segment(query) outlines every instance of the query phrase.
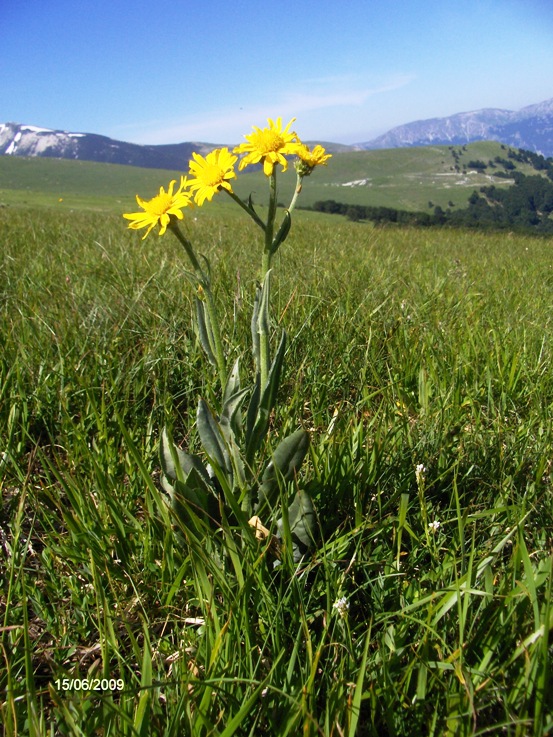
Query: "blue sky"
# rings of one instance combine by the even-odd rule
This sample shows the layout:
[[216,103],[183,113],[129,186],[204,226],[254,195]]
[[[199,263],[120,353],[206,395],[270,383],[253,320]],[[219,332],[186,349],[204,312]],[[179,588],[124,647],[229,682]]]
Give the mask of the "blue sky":
[[553,97],[553,3],[549,0],[348,0],[291,1],[211,0],[95,0],[89,3],[72,0],[2,0],[0,7],[0,122],[10,121],[72,131],[98,133],[127,141],[156,144],[195,141],[238,143],[253,125],[264,126],[268,117],[298,118],[294,128],[303,139],[349,143],[366,141],[401,123],[487,107],[515,109]]

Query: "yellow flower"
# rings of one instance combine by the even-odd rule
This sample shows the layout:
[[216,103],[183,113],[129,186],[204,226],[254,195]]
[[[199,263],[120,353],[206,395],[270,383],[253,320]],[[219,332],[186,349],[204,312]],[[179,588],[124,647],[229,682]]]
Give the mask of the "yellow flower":
[[297,154],[300,160],[296,162],[296,169],[301,176],[309,176],[315,167],[319,165],[326,165],[328,160],[333,156],[331,154],[327,154],[325,149],[320,145],[316,145],[311,152],[307,145],[302,145]]
[[254,164],[263,159],[263,168],[266,176],[271,176],[275,164],[280,163],[284,172],[287,168],[287,162],[284,155],[296,154],[302,144],[296,133],[289,131],[290,125],[295,121],[294,117],[283,130],[280,116],[275,123],[272,119],[268,119],[269,127],[261,129],[254,125],[254,132],[249,135],[244,136],[249,143],[243,143],[234,148],[234,153],[248,153],[240,162],[239,171],[249,164]]
[[172,215],[182,220],[183,216],[181,211],[183,207],[192,206],[190,194],[186,191],[187,181],[185,177],[181,177],[180,186],[173,195],[173,190],[176,180],[170,182],[167,192],[161,187],[158,195],[147,201],[142,200],[137,194],[136,198],[137,202],[144,212],[131,213],[122,215],[127,219],[133,221],[129,224],[129,228],[134,229],[149,228],[143,238],[147,236],[158,222],[160,226],[159,236],[164,235]]
[[214,194],[224,188],[232,192],[231,184],[226,180],[237,178],[233,168],[238,156],[232,155],[226,147],[209,152],[205,158],[196,153],[192,154],[194,161],[189,162],[190,173],[196,177],[187,182],[191,190],[195,190],[194,198],[196,203],[201,206],[205,200],[211,201]]

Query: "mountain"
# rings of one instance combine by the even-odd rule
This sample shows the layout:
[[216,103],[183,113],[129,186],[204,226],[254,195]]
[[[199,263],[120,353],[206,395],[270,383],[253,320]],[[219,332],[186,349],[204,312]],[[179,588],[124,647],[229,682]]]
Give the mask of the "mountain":
[[[188,142],[164,145],[142,145],[129,143],[94,134],[69,132],[13,123],[0,123],[0,155],[6,155],[28,157],[44,157],[66,159],[75,159],[105,163],[121,164],[149,168],[177,170],[185,169],[194,152],[204,155],[222,144]],[[329,143],[324,145],[328,151],[333,153],[360,149],[343,144]]]
[[396,127],[383,135],[371,141],[359,144],[362,149],[381,149],[433,145],[462,145],[472,142],[487,140],[497,141],[507,145],[532,151],[547,157],[553,156],[553,98],[543,102],[525,107],[518,111],[514,111],[492,108],[460,113],[447,117],[417,121]]
[[[435,145],[462,145],[473,142],[490,140],[535,152],[547,157],[553,156],[553,98],[515,111],[492,108],[460,113],[447,117],[412,122],[395,128],[374,140],[349,146],[335,143],[323,143],[328,152],[339,153],[372,149],[386,149]],[[194,151],[204,155],[221,144],[187,142],[164,145],[142,145],[124,142],[95,134],[70,132],[14,123],[0,123],[0,155],[75,159],[161,169],[184,170]]]
[[215,144],[192,142],[164,145],[139,145],[115,140],[105,136],[86,133],[76,133],[42,128],[14,123],[0,123],[0,155],[70,159],[76,159],[106,163],[121,164],[151,168],[179,170],[186,167],[193,151],[203,155],[218,146]]

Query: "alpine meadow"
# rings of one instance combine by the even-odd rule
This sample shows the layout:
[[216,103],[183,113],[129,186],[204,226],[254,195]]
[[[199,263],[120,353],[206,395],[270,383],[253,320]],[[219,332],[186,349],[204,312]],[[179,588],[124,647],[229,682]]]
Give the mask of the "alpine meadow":
[[[456,156],[467,160],[507,155],[498,144],[481,143],[475,152],[448,152],[448,148],[327,154],[321,145],[308,146],[279,118],[245,136],[244,144],[194,156],[187,174],[55,160],[0,160],[0,341],[0,719],[6,736],[162,737],[366,737],[507,735],[540,737],[553,732],[553,255],[551,237],[505,228],[501,230],[356,222],[301,207],[332,198],[420,211],[433,203],[464,207],[482,170],[466,172],[463,192],[439,189]],[[387,182],[360,190],[370,160]],[[413,160],[423,174],[401,181],[393,166]]]

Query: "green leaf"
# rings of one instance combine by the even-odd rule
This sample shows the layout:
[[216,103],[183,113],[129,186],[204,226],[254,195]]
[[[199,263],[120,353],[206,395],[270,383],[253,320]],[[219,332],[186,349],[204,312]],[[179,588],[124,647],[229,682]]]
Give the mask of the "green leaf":
[[259,370],[261,361],[260,350],[260,342],[258,330],[258,323],[261,300],[261,286],[257,283],[256,292],[254,299],[253,309],[251,322],[252,348],[254,359],[257,370]]
[[218,366],[214,352],[215,341],[214,340],[208,315],[203,301],[196,297],[195,299],[197,319],[198,329],[201,344],[207,356],[209,361],[214,366]]
[[269,334],[270,325],[269,324],[269,307],[271,270],[268,270],[262,283],[258,317],[257,320],[257,330],[258,334]]
[[[288,509],[287,516],[293,550],[293,559],[296,563],[300,561],[303,556],[313,548],[314,544],[315,520],[313,504],[307,492],[300,490],[296,493],[294,500]],[[281,537],[283,532],[283,517],[277,521],[277,527]]]
[[227,379],[223,394],[223,407],[228,402],[230,398],[240,391],[240,382],[239,367],[240,359],[237,358]]
[[220,419],[220,427],[228,443],[232,435],[239,437],[242,433],[242,419],[241,408],[249,389],[240,390],[239,367],[239,359],[237,359],[231,373],[228,377],[224,392],[223,401],[223,406]]
[[251,396],[246,415],[246,431],[245,435],[246,447],[250,445],[251,440],[256,422],[258,414],[261,391],[260,390],[260,385],[261,381],[259,371],[256,377],[256,382]]
[[310,497],[305,491],[299,490],[288,510],[290,529],[291,533],[295,537],[308,549],[313,548],[315,524],[314,508]]
[[209,475],[200,458],[197,456],[186,453],[176,446],[174,442],[170,436],[166,427],[164,427],[162,432],[159,449],[160,460],[163,472],[169,479],[184,481],[188,476],[193,468],[194,468],[203,480],[209,485],[210,481]]
[[207,268],[207,272],[202,270],[203,284],[204,288],[210,288],[211,284],[211,265],[209,261],[205,255],[200,253],[199,256],[205,263]]
[[266,467],[262,477],[257,505],[255,510],[257,514],[266,504],[272,506],[279,489],[279,475],[285,482],[292,479],[301,465],[309,448],[309,435],[304,429],[300,429],[281,441],[274,452],[271,460]]
[[175,481],[173,486],[168,483],[166,478],[162,478],[162,486],[169,494],[173,510],[176,516],[188,531],[195,531],[201,538],[206,531],[205,526],[206,522],[212,526],[218,526],[220,521],[219,504],[215,494],[210,491],[206,490],[202,480],[193,468],[186,482]]
[[271,247],[271,254],[274,254],[285,240],[290,232],[291,226],[291,216],[289,211],[286,211],[283,220],[277,233],[273,240]]
[[135,711],[133,723],[133,732],[141,737],[146,737],[150,729],[150,702],[152,694],[152,671],[151,646],[146,624],[144,622],[144,647],[141,671],[140,697]]
[[284,357],[286,348],[287,336],[286,331],[283,330],[280,342],[269,372],[267,384],[263,391],[260,406],[262,408],[266,408],[269,413],[272,410],[276,401],[276,397],[279,387]]
[[169,495],[174,512],[188,530],[198,529],[196,516],[206,515],[212,518],[218,519],[218,501],[208,473],[199,458],[185,453],[174,445],[164,427],[160,445],[160,455],[163,474],[161,478],[162,487]]
[[[284,330],[274,359],[270,368],[266,387],[261,394],[261,399],[257,408],[255,420],[251,416],[249,407],[248,412],[246,438],[246,461],[250,463],[255,453],[261,445],[266,435],[268,429],[270,414],[275,404],[280,381],[286,346],[286,340],[287,336]],[[256,390],[259,388],[256,382]]]
[[230,435],[240,437],[242,430],[242,424],[241,407],[250,389],[244,389],[231,396],[223,408],[220,420],[220,427],[227,441],[230,439]]
[[229,482],[229,487],[233,486],[231,461],[223,433],[219,424],[204,400],[200,398],[198,406],[197,417],[197,427],[202,445],[211,462],[217,465],[218,469],[226,476]]

